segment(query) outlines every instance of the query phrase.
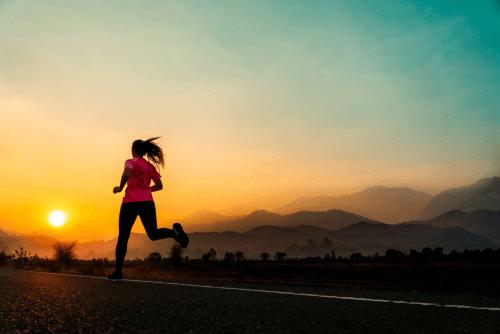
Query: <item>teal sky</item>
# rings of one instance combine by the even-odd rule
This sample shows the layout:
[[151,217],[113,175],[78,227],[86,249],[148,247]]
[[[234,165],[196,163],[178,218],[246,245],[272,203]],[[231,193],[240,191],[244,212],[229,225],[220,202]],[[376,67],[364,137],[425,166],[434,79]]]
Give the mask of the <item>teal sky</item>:
[[[55,146],[60,161],[70,179],[82,176],[115,175],[129,151],[129,144],[134,138],[160,135],[169,155],[166,173],[173,184],[179,206],[195,199],[201,208],[244,204],[246,199],[263,198],[286,192],[295,194],[343,192],[374,184],[409,185],[428,192],[471,182],[499,172],[500,149],[500,2],[484,1],[51,1],[0,1],[0,109],[3,117],[1,152],[24,165],[31,163],[25,152],[31,150],[40,171],[54,170]],[[92,182],[80,186],[92,193]],[[40,178],[33,174],[31,184]],[[230,196],[236,188],[239,195]]]

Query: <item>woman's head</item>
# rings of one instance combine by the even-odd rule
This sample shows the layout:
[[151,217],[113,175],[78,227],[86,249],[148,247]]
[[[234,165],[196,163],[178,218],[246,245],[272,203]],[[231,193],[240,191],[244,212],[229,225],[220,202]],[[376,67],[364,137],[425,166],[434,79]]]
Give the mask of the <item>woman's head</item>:
[[159,145],[154,142],[160,137],[154,137],[148,139],[144,141],[139,139],[134,141],[132,145],[132,155],[142,157],[146,154],[147,159],[156,165],[164,167],[164,157],[162,149]]

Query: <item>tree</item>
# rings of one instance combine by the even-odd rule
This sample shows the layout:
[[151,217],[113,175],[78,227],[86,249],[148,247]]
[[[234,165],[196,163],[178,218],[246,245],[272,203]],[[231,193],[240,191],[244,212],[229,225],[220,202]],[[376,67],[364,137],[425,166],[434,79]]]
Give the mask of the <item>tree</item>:
[[244,259],[244,253],[240,251],[237,251],[235,255],[236,261],[239,262],[243,261]]
[[235,260],[235,254],[231,252],[226,252],[224,257],[224,261],[227,262],[234,262]]
[[12,256],[7,255],[3,249],[1,252],[0,250],[0,265],[4,264],[5,263],[12,258],[10,257]]
[[259,256],[260,260],[264,262],[268,261],[270,256],[268,253],[264,252],[262,252]]
[[350,259],[355,261],[359,261],[363,259],[363,255],[360,253],[353,253],[350,255]]
[[210,248],[210,250],[206,253],[202,255],[202,258],[204,262],[208,262],[215,261],[217,252],[212,248]]
[[437,248],[434,248],[433,252],[436,259],[441,259],[439,258],[443,257],[443,248],[439,247],[435,247]]
[[431,259],[433,256],[433,252],[431,248],[430,247],[426,247],[422,249],[422,256],[427,260]]
[[406,255],[400,251],[398,250],[392,249],[388,249],[387,251],[386,249],[385,255],[387,259],[387,260],[394,261],[400,261],[405,259],[406,257]]
[[276,252],[274,257],[277,262],[280,262],[284,260],[287,254],[284,252]]
[[173,266],[175,267],[182,263],[183,257],[182,258],[183,253],[183,249],[181,247],[178,243],[174,243],[171,248],[170,250],[169,259]]
[[72,264],[75,261],[76,257],[74,250],[75,246],[76,246],[76,242],[66,242],[68,243],[60,242],[56,242],[53,247],[54,251],[54,258],[58,263],[68,265]]
[[152,254],[151,252],[146,260],[149,262],[154,263],[159,263],[161,261],[162,257],[160,253],[158,252],[152,252]]
[[19,249],[15,249],[13,256],[14,260],[14,263],[19,266],[23,266],[28,264],[29,253],[21,246],[20,245]]

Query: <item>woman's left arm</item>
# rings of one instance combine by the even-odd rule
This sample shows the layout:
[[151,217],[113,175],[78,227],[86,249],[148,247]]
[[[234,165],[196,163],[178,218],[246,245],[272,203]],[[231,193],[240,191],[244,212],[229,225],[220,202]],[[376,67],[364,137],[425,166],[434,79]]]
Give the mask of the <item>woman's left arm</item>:
[[163,184],[161,180],[161,179],[158,178],[155,182],[154,180],[154,185],[150,188],[152,192],[158,191],[162,189],[163,189]]

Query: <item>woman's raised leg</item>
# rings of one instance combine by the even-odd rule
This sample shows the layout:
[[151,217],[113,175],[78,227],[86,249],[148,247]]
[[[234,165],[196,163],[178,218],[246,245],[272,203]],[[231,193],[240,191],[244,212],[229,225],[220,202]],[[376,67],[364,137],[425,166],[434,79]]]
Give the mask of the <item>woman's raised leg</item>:
[[141,204],[139,211],[139,216],[148,236],[152,240],[158,240],[168,238],[176,238],[177,234],[171,229],[165,228],[157,228],[157,221],[155,205],[154,201],[148,201],[146,202],[140,202]]

